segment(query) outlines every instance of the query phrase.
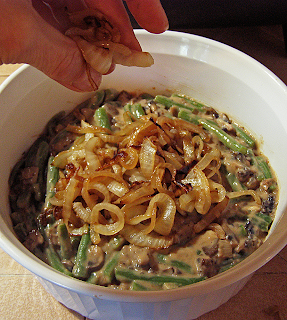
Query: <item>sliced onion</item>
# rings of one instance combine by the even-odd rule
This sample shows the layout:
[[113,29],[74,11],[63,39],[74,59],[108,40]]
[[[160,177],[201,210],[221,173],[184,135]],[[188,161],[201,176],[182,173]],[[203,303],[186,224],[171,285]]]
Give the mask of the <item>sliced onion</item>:
[[204,145],[203,141],[200,136],[197,135],[192,138],[192,144],[194,145],[195,149],[195,156],[197,160],[200,160]]
[[59,199],[55,196],[51,198],[50,197],[49,202],[52,204],[50,205],[57,206],[63,206],[63,199]]
[[195,206],[196,192],[193,190],[186,194],[182,194],[179,198],[179,203],[180,209],[185,210],[183,211],[189,212],[191,213],[194,209]]
[[81,189],[81,194],[88,207],[91,209],[97,204],[98,196],[97,194],[90,194],[89,191],[90,190],[89,185],[90,181],[87,179],[86,179],[83,184],[82,191]]
[[137,189],[130,189],[130,191],[123,196],[124,197],[119,198],[117,202],[120,203],[126,204],[128,203],[132,203],[136,200],[143,197],[150,196],[153,194],[154,194],[154,189],[150,186],[152,185],[144,183]]
[[88,224],[84,224],[84,225],[78,228],[69,228],[69,233],[72,235],[76,236],[80,236],[84,234],[88,233],[89,227],[89,225]]
[[149,206],[153,207],[154,203],[158,209],[157,211],[155,224],[154,229],[159,234],[167,236],[170,232],[173,226],[176,210],[176,206],[174,201],[171,197],[164,193],[159,193],[153,197],[150,202]]
[[110,70],[112,63],[112,59],[113,57],[112,52],[107,49],[100,47],[98,47],[79,36],[74,36],[73,39],[77,44],[82,53],[85,60],[91,67],[101,74],[105,74]]
[[72,177],[71,177],[66,187],[63,199],[63,211],[62,213],[65,224],[68,225],[69,221],[73,223],[75,223],[75,215],[72,209],[73,202],[80,193],[80,188],[79,190],[78,186],[80,182],[74,176]]
[[220,151],[217,149],[213,149],[208,153],[203,156],[203,157],[196,165],[199,169],[203,171],[206,167],[207,168],[210,163],[214,160],[217,162],[217,166],[221,167],[219,166],[221,165],[220,160]]
[[91,219],[91,209],[89,207],[85,208],[84,208],[82,203],[80,202],[74,202],[73,204],[73,208],[77,216],[85,222],[90,224],[92,220]]
[[154,60],[150,53],[146,52],[137,51],[133,50],[130,55],[125,55],[116,51],[116,52],[113,53],[112,62],[116,64],[120,64],[126,66],[148,67],[149,67],[154,64]]
[[197,179],[200,181],[200,186],[195,188],[197,192],[197,196],[195,204],[195,208],[197,212],[203,215],[207,213],[209,209],[211,204],[211,200],[210,189],[208,180],[203,171],[195,167],[192,170]]
[[226,198],[221,202],[219,203],[210,210],[199,222],[194,225],[194,229],[195,233],[199,233],[200,232],[210,225],[215,219],[220,217],[221,214],[228,204],[229,199],[227,198]]
[[183,159],[178,156],[178,154],[169,152],[167,151],[163,151],[163,152],[166,162],[171,164],[177,169],[175,170],[180,170],[183,166]]
[[89,42],[95,41],[94,40],[94,29],[92,28],[84,29],[77,27],[70,27],[65,33],[65,35],[70,37],[72,38],[76,36],[80,36],[82,37]]
[[139,161],[142,173],[146,179],[150,179],[154,170],[155,159],[156,151],[157,153],[157,148],[152,142],[149,138],[145,138],[143,141],[139,156]]
[[103,142],[108,143],[118,143],[122,141],[123,139],[123,137],[114,135],[106,134],[99,134],[99,135],[103,141]]
[[175,125],[181,128],[183,128],[191,132],[196,133],[205,138],[206,136],[206,134],[203,128],[199,126],[189,122],[183,120],[179,118],[175,118],[174,121]]
[[155,169],[151,178],[151,183],[152,187],[157,189],[159,193],[165,193],[172,197],[173,199],[174,195],[172,191],[167,190],[166,186],[164,187],[162,183],[162,179],[163,179],[165,173],[165,169],[168,169],[170,172],[171,176],[171,180],[174,181],[175,179],[176,173],[176,169],[172,164],[168,163],[160,163]]
[[121,197],[125,195],[129,190],[129,188],[125,185],[115,180],[111,180],[106,186],[108,190],[119,197]]
[[225,198],[226,194],[227,193],[225,188],[224,188],[222,184],[217,183],[212,180],[208,179],[209,183],[211,195],[211,201],[212,203],[224,201],[222,200]]
[[90,181],[86,180],[83,184],[82,192],[82,196],[89,208],[92,209],[99,201],[99,197],[100,193],[103,197],[101,198],[103,198],[101,202],[108,202],[108,204],[111,200],[111,195],[106,185],[97,181]]
[[115,180],[121,183],[127,187],[129,187],[128,183],[125,181],[121,175],[115,173],[108,170],[100,170],[96,172],[95,172],[89,176],[89,180],[91,181],[93,180],[97,180],[101,179],[110,178]]
[[188,137],[184,137],[183,140],[183,146],[184,158],[185,164],[189,164],[193,161],[195,157],[194,152],[194,145],[192,143],[191,139]]
[[68,164],[68,160],[67,159],[72,155],[72,151],[68,150],[66,150],[57,154],[53,160],[53,164],[56,168],[57,167],[61,169],[64,169],[67,164]]
[[172,236],[164,236],[160,235],[157,233],[152,231],[151,233],[147,234],[146,234],[142,231],[146,228],[144,225],[140,224],[135,226],[127,225],[122,229],[120,233],[129,243],[140,246],[141,247],[147,247],[155,249],[162,249],[170,247],[173,243],[173,241],[174,241]]
[[95,230],[94,225],[90,225],[90,234],[91,240],[94,245],[99,244],[101,240],[100,234],[96,231]]
[[125,173],[125,175],[130,183],[139,182],[147,181],[145,177],[143,175],[140,169],[139,168],[135,168],[131,170],[127,170]]
[[[95,205],[92,211],[92,223],[94,231],[100,234],[110,236],[108,235],[113,235],[117,233],[123,229],[125,221],[124,220],[124,214],[122,210],[117,206],[113,204],[109,203],[100,203],[96,205]],[[100,221],[101,212],[100,214],[101,209],[102,210],[106,210],[110,213],[113,218],[113,223],[102,224]]]
[[215,232],[216,233],[218,238],[221,239],[226,239],[226,234],[221,225],[217,223],[211,223],[210,225],[209,223],[208,229],[209,229]]
[[243,190],[241,191],[233,192],[229,192],[227,193],[227,197],[230,198],[230,199],[249,195],[253,197],[256,203],[260,205],[261,203],[261,199],[257,193],[253,190]]
[[123,157],[120,157],[120,163],[126,170],[130,170],[135,168],[138,162],[139,157],[137,152],[134,148],[131,147],[127,148],[121,149],[121,152],[125,153]]
[[110,130],[102,127],[99,127],[88,124],[82,127],[72,125],[68,124],[68,125],[66,128],[67,131],[73,132],[79,134],[93,133],[94,134],[105,133],[109,133],[110,135],[111,131]]
[[147,121],[144,123],[134,131],[128,139],[128,146],[134,146],[138,145],[142,143],[145,137],[151,136],[155,134],[157,132],[157,128],[155,124],[151,121]]
[[122,209],[124,213],[126,223],[127,223],[131,225],[136,225],[146,220],[151,218],[151,215],[147,210],[148,207],[145,205],[136,205],[132,206],[123,206]]
[[101,139],[97,137],[95,137],[91,139],[86,143],[85,148],[86,157],[85,158],[87,163],[88,169],[91,172],[95,171],[99,168],[101,167],[101,163],[99,159],[99,158],[94,151],[95,148],[100,146],[101,144]]
[[132,54],[132,50],[126,46],[120,43],[115,43],[111,41],[99,41],[93,43],[98,46],[103,47],[112,51],[113,53],[113,58],[115,54],[116,53],[124,56],[128,56]]

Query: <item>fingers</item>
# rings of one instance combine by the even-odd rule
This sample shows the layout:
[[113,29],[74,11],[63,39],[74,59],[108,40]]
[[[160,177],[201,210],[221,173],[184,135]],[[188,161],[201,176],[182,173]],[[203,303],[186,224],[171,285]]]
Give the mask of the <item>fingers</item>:
[[48,25],[46,28],[43,27],[34,34],[33,44],[34,42],[33,50],[35,54],[30,53],[28,63],[34,66],[43,72],[48,76],[70,89],[77,91],[95,91],[99,87],[101,80],[101,75],[93,69],[88,67],[79,49],[74,41],[65,36],[61,33]]
[[72,12],[84,10],[86,7],[84,0],[33,0],[33,6],[37,11],[48,23],[52,25],[59,30],[64,33],[70,26],[70,22],[68,16],[68,12]]
[[129,9],[140,26],[150,32],[155,33],[161,33],[167,30],[169,26],[168,20],[164,10],[159,0],[126,0]]
[[0,21],[0,59],[5,63],[27,63],[35,67],[40,70],[48,76],[72,90],[81,91],[94,91],[99,85],[101,81],[101,75],[92,69],[87,69],[87,65],[79,49],[74,41],[64,35],[42,18],[28,0],[18,0],[9,3],[4,1],[4,5],[0,0],[0,8],[7,12]]
[[84,0],[88,8],[95,9],[101,11],[109,20],[112,24],[120,30],[121,36],[121,43],[122,43],[132,49],[137,50],[141,50],[140,44],[138,42],[134,34],[129,17],[123,4],[122,0],[107,0],[103,1],[93,0]]
[[[84,0],[87,6],[87,7],[99,10],[109,18],[110,22],[120,30],[122,43],[135,50],[141,50],[132,28],[130,20],[122,0],[107,0],[103,1],[91,0]],[[129,9],[141,27],[150,32],[157,33],[161,33],[168,29],[168,20],[159,0],[126,0]]]

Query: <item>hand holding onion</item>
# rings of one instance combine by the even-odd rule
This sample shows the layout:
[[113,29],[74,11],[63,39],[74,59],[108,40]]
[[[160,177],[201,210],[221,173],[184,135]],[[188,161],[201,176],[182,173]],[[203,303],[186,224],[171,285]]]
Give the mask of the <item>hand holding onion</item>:
[[[0,0],[0,12],[2,13],[0,21],[0,63],[27,63],[37,68],[53,79],[72,90],[79,91],[91,91],[96,90],[101,81],[101,75],[112,71],[116,62],[126,65],[149,66],[153,61],[149,54],[141,52],[140,46],[134,35],[126,10],[121,0],[104,0],[100,1],[90,0],[16,0],[12,1]],[[159,0],[134,0],[126,2],[134,17],[142,27],[153,33],[159,33],[165,31],[168,25],[167,19]],[[96,13],[106,21],[105,26],[110,25],[117,35],[116,38],[88,39],[81,33],[89,28],[76,26],[70,18],[77,15],[79,11]],[[75,27],[83,30],[79,33],[75,32]]]

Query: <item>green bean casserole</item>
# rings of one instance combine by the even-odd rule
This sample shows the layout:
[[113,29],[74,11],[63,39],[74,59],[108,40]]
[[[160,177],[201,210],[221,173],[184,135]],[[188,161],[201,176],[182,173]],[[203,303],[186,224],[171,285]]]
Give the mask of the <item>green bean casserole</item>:
[[275,215],[278,190],[276,178],[266,157],[261,153],[255,140],[243,127],[230,120],[228,116],[185,95],[174,93],[168,97],[163,95],[138,94],[107,89],[99,91],[68,114],[60,112],[49,121],[44,131],[14,167],[9,179],[11,216],[15,232],[24,246],[55,269],[69,276],[95,284],[121,290],[152,290],[171,289],[201,281],[218,274],[237,264],[257,249],[265,240]]

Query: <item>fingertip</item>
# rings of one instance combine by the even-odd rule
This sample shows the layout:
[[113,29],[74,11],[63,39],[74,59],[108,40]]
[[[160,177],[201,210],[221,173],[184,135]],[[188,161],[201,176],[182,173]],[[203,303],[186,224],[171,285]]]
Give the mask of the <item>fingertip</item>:
[[150,32],[157,34],[165,32],[169,27],[169,22],[166,13],[159,0],[144,0],[146,1],[138,0],[126,0],[129,8],[134,17],[140,26]]

